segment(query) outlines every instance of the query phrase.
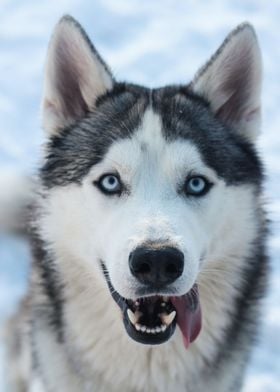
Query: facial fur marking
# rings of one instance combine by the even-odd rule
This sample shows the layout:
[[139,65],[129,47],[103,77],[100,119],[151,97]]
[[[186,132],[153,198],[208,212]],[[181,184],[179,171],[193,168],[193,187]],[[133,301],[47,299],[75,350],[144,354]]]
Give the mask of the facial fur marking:
[[180,87],[173,86],[167,88],[155,89],[153,93],[153,107],[156,113],[162,118],[163,134],[168,141],[183,139],[188,140],[198,147],[205,163],[215,170],[218,176],[222,178],[229,184],[236,184],[245,183],[258,184],[262,179],[262,168],[255,150],[252,144],[238,134],[234,133],[231,129],[216,119],[205,101],[186,88],[184,89],[187,99],[184,100],[176,98]]
[[[137,86],[121,84],[116,83],[112,91],[105,96],[99,104],[98,111],[90,112],[81,120],[70,126],[65,127],[60,133],[51,137],[47,145],[47,151],[44,165],[41,170],[41,178],[45,186],[49,188],[56,186],[64,186],[71,183],[80,183],[81,181],[93,166],[102,160],[112,143],[121,139],[130,138],[137,129],[148,104],[148,90]],[[120,89],[123,92],[118,99],[114,99],[114,93],[115,89],[119,93]]]

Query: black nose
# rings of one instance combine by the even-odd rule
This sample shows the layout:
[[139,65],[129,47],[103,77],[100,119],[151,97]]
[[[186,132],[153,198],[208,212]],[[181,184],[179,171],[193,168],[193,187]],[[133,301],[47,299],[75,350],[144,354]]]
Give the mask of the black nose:
[[182,252],[175,248],[171,247],[166,247],[158,249],[153,249],[145,247],[138,247],[129,255],[129,264],[131,272],[141,283],[147,284],[159,287],[172,283],[182,274],[184,266],[184,256]]

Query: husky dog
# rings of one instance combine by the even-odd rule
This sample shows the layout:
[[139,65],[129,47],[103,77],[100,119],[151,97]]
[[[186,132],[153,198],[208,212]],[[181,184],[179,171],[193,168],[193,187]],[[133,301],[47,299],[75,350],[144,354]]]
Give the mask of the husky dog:
[[198,72],[191,83],[152,89],[128,83],[117,82],[79,24],[67,15],[57,25],[49,46],[42,106],[43,126],[48,136],[43,163],[39,173],[38,189],[30,233],[34,257],[29,292],[22,311],[11,324],[8,353],[11,362],[8,366],[10,383],[8,391],[81,392],[133,392],[231,392],[240,390],[245,370],[260,321],[260,302],[265,292],[268,266],[265,247],[266,221],[262,206],[263,169],[254,145],[260,128],[261,60],[259,45],[253,28],[246,22],[235,29],[211,58]]

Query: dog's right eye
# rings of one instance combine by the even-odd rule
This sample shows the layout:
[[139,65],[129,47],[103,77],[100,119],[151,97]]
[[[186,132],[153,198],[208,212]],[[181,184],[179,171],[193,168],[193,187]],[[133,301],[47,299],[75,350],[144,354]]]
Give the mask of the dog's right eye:
[[122,190],[122,186],[121,182],[119,178],[116,174],[106,174],[102,176],[101,176],[98,181],[95,181],[94,184],[105,194],[109,195],[120,194]]
[[212,185],[207,179],[202,176],[193,176],[187,179],[184,187],[184,191],[187,196],[193,196],[197,197],[205,195],[210,189]]

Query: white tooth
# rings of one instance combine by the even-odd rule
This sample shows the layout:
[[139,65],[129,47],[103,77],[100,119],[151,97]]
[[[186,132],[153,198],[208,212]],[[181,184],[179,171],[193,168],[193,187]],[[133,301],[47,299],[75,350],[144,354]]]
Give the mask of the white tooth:
[[135,325],[136,330],[139,331],[140,331],[141,327],[141,325],[137,323]]
[[139,306],[139,304],[140,306],[139,301],[135,301],[135,306]]
[[147,328],[146,331],[146,333],[151,333],[151,329],[149,328]]
[[157,326],[155,329],[157,333],[160,333],[161,331],[161,327]]
[[144,332],[146,331],[146,326],[141,326],[141,331]]
[[138,320],[135,316],[135,314],[131,311],[132,310],[128,308],[127,310],[127,314],[129,319],[134,326]]
[[161,331],[164,332],[166,330],[167,326],[166,325],[162,325],[161,327]]
[[161,304],[161,307],[165,307],[166,305],[165,301],[164,303],[163,301]]
[[159,315],[161,316],[161,320],[168,326],[171,324],[174,319],[176,315],[176,311],[175,310],[173,311],[169,314],[163,314]]
[[156,332],[155,328],[152,328],[151,331],[152,334],[155,334]]

